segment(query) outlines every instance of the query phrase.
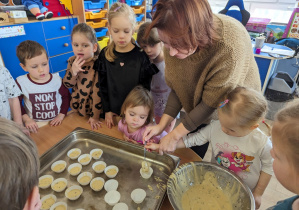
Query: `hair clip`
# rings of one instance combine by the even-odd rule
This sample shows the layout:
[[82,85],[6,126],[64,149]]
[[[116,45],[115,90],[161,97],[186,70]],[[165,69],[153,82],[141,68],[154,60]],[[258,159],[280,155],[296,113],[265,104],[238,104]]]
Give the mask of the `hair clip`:
[[225,106],[229,101],[227,98],[226,100],[220,103],[219,108],[221,108]]
[[120,6],[116,8],[113,10],[115,12],[122,7]]

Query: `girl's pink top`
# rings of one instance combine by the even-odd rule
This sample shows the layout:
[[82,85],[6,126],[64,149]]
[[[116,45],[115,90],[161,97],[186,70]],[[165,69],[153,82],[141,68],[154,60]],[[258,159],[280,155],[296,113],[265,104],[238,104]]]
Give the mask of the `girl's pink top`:
[[[135,141],[140,144],[143,144],[143,134],[145,131],[146,127],[150,126],[151,125],[144,126],[139,129],[136,131],[132,133],[129,133],[128,130],[127,123],[126,125],[125,120],[120,120],[118,124],[118,130],[122,132],[127,137]],[[159,135],[152,138],[150,141],[155,143],[159,143],[160,139],[167,135],[167,132],[163,131],[162,134]]]

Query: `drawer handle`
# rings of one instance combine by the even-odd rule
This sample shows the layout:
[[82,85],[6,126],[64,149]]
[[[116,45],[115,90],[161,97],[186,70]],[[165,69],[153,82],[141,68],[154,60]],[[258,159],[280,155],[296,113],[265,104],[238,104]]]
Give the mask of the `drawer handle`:
[[62,26],[61,29],[64,30],[67,28],[64,26]]
[[68,43],[64,43],[64,46],[67,47],[70,45]]

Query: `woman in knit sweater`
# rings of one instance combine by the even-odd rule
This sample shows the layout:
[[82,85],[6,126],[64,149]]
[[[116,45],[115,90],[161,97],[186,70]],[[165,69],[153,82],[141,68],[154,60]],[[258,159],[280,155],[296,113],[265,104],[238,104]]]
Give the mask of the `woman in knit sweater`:
[[[152,23],[147,32],[154,27],[158,28],[159,37],[164,44],[165,64],[165,77],[167,84],[172,90],[169,96],[165,110],[159,125],[148,127],[144,135],[144,141],[149,140],[153,136],[160,134],[175,117],[183,107],[186,112],[186,116],[178,126],[170,133],[161,139],[159,152],[173,152],[177,143],[180,138],[197,129],[209,123],[211,115],[221,101],[223,96],[237,86],[246,86],[257,90],[261,90],[261,86],[258,68],[254,58],[250,38],[244,26],[238,21],[228,16],[212,13],[210,6],[207,0],[190,0],[186,1],[176,0],[159,0],[154,7],[156,10],[153,16]],[[204,145],[199,148],[193,149],[203,158],[208,145]]]

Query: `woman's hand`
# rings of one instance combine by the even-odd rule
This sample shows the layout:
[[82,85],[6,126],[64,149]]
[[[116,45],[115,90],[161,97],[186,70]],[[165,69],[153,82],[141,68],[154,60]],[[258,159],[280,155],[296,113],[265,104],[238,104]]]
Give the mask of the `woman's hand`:
[[114,126],[113,117],[114,116],[115,116],[117,115],[112,112],[108,112],[106,113],[105,114],[105,122],[108,128],[112,128]]
[[97,130],[98,128],[102,128],[101,127],[102,122],[98,119],[93,119],[95,118],[90,117],[87,123],[89,123],[91,126],[92,130],[96,129]]
[[172,133],[169,133],[169,134],[165,136],[160,140],[159,153],[161,155],[163,155],[165,153],[172,153],[176,150],[177,144],[179,140],[180,139],[175,138]]
[[145,131],[143,135],[143,143],[147,142],[154,136],[156,136],[162,133],[163,130],[161,128],[159,124],[158,125],[148,126]]
[[65,114],[59,113],[50,123],[51,126],[57,126],[61,124],[65,116]]
[[80,57],[77,56],[74,61],[72,65],[71,71],[72,71],[73,76],[78,76],[76,75],[80,72],[83,72],[86,71],[81,68],[82,66],[85,62],[85,60],[84,60]]

